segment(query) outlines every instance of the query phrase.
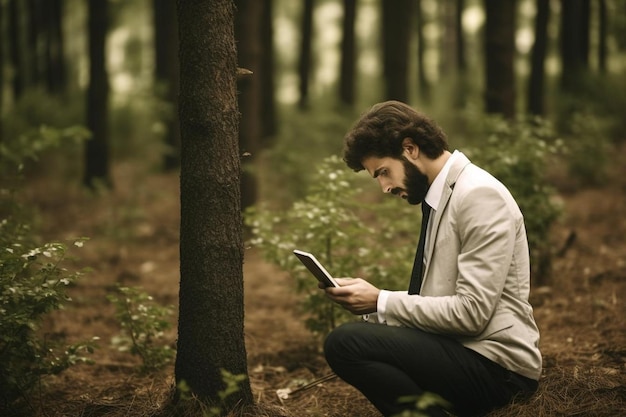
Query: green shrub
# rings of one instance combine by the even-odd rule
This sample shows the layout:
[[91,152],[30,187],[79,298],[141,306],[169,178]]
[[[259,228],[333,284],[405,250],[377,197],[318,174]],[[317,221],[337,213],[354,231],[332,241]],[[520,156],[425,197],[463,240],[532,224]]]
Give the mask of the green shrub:
[[583,119],[590,118],[592,131],[609,143],[625,141],[624,131],[626,127],[626,120],[623,116],[626,105],[626,95],[618,93],[626,90],[626,81],[621,74],[597,74],[587,73],[579,77],[575,92],[562,91],[556,98],[556,109],[557,130],[563,137],[567,137],[576,142],[580,131],[580,122],[586,123]]
[[223,416],[227,410],[227,400],[233,395],[240,391],[240,384],[248,378],[245,374],[233,374],[223,368],[220,371],[224,385],[224,389],[218,392],[219,401],[215,404],[208,404],[200,400],[193,392],[185,380],[180,381],[177,385],[177,391],[180,397],[179,407],[182,409],[180,414],[189,415],[200,415],[203,417],[216,417]]
[[313,164],[320,163],[329,155],[339,153],[343,145],[342,141],[343,131],[350,122],[352,116],[343,112],[303,112],[285,107],[281,112],[282,119],[289,122],[283,124],[277,137],[273,139],[272,146],[262,150],[260,161],[264,169],[258,169],[258,174],[262,185],[267,188],[260,193],[274,201],[291,203],[295,199],[304,198],[311,179],[310,170],[301,167],[308,167]]
[[376,201],[367,201],[368,195],[361,192],[360,183],[365,179],[345,167],[345,163],[334,155],[324,160],[317,168],[304,198],[297,201],[287,210],[273,210],[263,206],[249,208],[245,214],[245,220],[253,235],[250,244],[259,247],[265,259],[280,266],[294,277],[297,290],[307,296],[301,308],[308,314],[307,327],[315,333],[324,334],[341,322],[352,319],[351,315],[327,299],[323,293],[317,289],[317,282],[292,253],[295,248],[313,253],[334,277],[349,277],[362,276],[372,283],[391,289],[406,289],[418,236],[420,222],[419,211],[399,200],[386,198],[383,203]]
[[[70,272],[63,266],[68,248],[62,243],[38,243],[35,233],[31,230],[32,210],[19,202],[17,196],[23,179],[22,172],[27,161],[33,161],[46,151],[70,140],[80,140],[86,136],[83,128],[57,129],[42,127],[37,130],[0,143],[0,318],[0,370],[0,410],[4,407],[11,408],[18,399],[26,398],[43,376],[58,373],[76,363],[86,361],[83,352],[91,352],[94,346],[93,341],[83,342],[64,347],[59,342],[53,343],[39,333],[42,321],[50,312],[62,308],[65,302],[70,300],[66,292],[67,288],[79,278],[84,271]],[[86,239],[77,239],[73,245],[81,247]]]
[[172,314],[172,308],[159,306],[151,296],[137,288],[118,287],[119,295],[110,295],[106,297],[112,302],[116,309],[116,317],[122,325],[122,334],[113,338],[112,343],[121,351],[128,351],[132,354],[140,357],[142,361],[141,370],[145,372],[160,369],[171,362],[176,352],[166,344],[157,343],[164,335],[164,331],[170,328],[171,324],[168,320]]
[[524,216],[531,254],[531,264],[534,278],[540,283],[544,281],[550,269],[552,254],[552,245],[549,238],[551,227],[561,214],[562,206],[556,198],[556,192],[546,181],[545,174],[546,168],[563,150],[562,142],[557,139],[550,124],[538,118],[515,121],[508,121],[496,115],[478,118],[475,126],[486,140],[481,146],[463,150],[475,163],[487,170],[507,186],[516,200]]
[[[83,353],[92,351],[94,346],[92,342],[83,342],[64,347],[47,340],[38,333],[43,318],[52,311],[62,308],[64,303],[70,300],[66,292],[67,288],[81,276],[81,272],[70,272],[62,266],[67,250],[66,246],[60,243],[49,243],[39,246],[32,246],[27,243],[30,231],[28,227],[14,222],[10,219],[3,219],[0,225],[0,313],[2,319],[0,323],[0,369],[0,397],[4,406],[9,406],[18,399],[27,396],[43,375],[57,374],[75,363],[88,361]],[[84,240],[77,240],[74,244],[81,247]]]
[[569,133],[567,138],[568,148],[568,156],[567,160],[570,175],[582,186],[593,186],[602,184],[608,177],[612,145],[611,141],[606,134],[608,128],[606,119],[599,118],[589,113],[574,113],[570,119]]

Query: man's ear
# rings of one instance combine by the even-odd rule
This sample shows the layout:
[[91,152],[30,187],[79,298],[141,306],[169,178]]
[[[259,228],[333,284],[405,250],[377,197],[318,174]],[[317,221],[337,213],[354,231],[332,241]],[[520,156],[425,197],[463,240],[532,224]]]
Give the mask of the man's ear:
[[414,143],[412,139],[407,137],[408,138],[404,138],[403,143],[402,141],[403,155],[408,159],[416,159],[419,155],[419,147]]

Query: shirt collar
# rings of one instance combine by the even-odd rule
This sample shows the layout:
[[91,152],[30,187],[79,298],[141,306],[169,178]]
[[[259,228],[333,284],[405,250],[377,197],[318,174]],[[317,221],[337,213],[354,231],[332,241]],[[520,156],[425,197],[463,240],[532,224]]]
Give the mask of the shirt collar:
[[442,197],[446,179],[453,163],[455,158],[458,156],[459,152],[455,150],[450,157],[446,162],[441,170],[437,175],[435,179],[429,188],[427,193],[425,197],[425,202],[434,210],[436,210]]

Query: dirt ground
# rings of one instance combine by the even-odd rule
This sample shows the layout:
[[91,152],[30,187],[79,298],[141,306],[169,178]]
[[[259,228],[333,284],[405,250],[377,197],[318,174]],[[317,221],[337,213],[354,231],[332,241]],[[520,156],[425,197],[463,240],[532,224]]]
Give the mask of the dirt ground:
[[[47,378],[40,391],[32,397],[28,416],[155,416],[167,400],[173,380],[173,365],[154,375],[138,374],[138,360],[127,353],[117,351],[109,341],[121,331],[106,296],[119,283],[128,286],[140,286],[161,304],[176,306],[179,280],[178,247],[178,175],[137,174],[129,163],[114,166],[115,191],[98,196],[90,195],[75,187],[41,178],[28,184],[26,195],[41,211],[41,227],[47,240],[60,240],[86,236],[90,238],[83,248],[71,252],[81,259],[74,264],[93,268],[71,291],[73,301],[46,322],[44,330],[52,337],[65,337],[68,343],[96,336],[100,338],[99,347],[92,356],[94,365],[77,365],[57,376]],[[614,417],[626,415],[626,192],[625,167],[618,167],[613,179],[601,187],[561,193],[567,214],[555,227],[553,237],[555,250],[562,248],[569,236],[575,235],[573,242],[554,262],[552,274],[545,286],[534,286],[532,296],[536,318],[542,334],[541,347],[544,358],[544,371],[539,392],[528,401],[497,412],[492,416],[599,416]],[[374,417],[379,415],[362,395],[338,379],[322,380],[331,373],[321,354],[321,342],[307,331],[298,308],[300,298],[289,275],[264,262],[254,249],[247,249],[244,268],[245,290],[245,332],[251,385],[258,404],[277,407],[284,416]],[[300,389],[281,400],[276,391],[287,388]],[[174,316],[173,327],[165,336],[173,345],[176,335]]]

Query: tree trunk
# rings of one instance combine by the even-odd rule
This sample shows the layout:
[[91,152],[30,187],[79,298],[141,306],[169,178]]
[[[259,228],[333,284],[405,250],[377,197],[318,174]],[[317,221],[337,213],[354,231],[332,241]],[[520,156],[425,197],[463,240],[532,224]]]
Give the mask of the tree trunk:
[[27,74],[25,74],[26,85],[31,86],[38,86],[44,83],[45,77],[45,58],[41,53],[40,43],[43,46],[47,39],[46,27],[48,22],[44,10],[46,6],[42,0],[29,0],[22,5],[27,9],[26,30],[26,41],[27,47],[24,52],[25,66],[27,69]]
[[584,68],[588,70],[589,66],[590,35],[591,2],[591,0],[582,0],[582,12],[580,18],[580,26],[581,38],[580,53]]
[[109,133],[108,118],[108,106],[109,86],[106,66],[105,51],[108,17],[107,0],[87,0],[88,5],[89,57],[89,84],[87,94],[87,128],[91,131],[92,137],[86,142],[85,155],[85,170],[83,182],[88,188],[95,188],[99,183],[108,186],[112,185],[109,173],[109,157],[108,140]]
[[384,78],[386,85],[386,100],[396,100],[404,102],[408,102],[408,62],[413,4],[413,0],[401,0],[387,1],[383,0],[382,5],[382,25]]
[[311,59],[312,51],[313,12],[314,4],[314,0],[304,0],[304,6],[302,14],[302,29],[301,38],[300,55],[298,67],[300,83],[299,88],[300,93],[299,106],[303,110],[308,108],[309,100],[309,85],[312,61]]
[[274,34],[273,23],[273,0],[263,0],[263,10],[261,20],[261,69],[260,73],[261,87],[261,147],[268,145],[264,139],[274,136],[278,130],[277,128],[275,95],[274,59],[275,59],[273,38]]
[[[239,116],[236,85],[237,57],[234,34],[234,6],[232,0],[207,0],[193,2],[177,1],[180,32],[180,82],[181,162],[180,192],[181,196],[179,321],[177,353],[175,371],[177,384],[184,381],[201,401],[215,405],[219,400],[219,392],[224,389],[221,369],[236,375],[247,375],[247,367],[243,328],[244,320],[243,295],[243,247],[240,184],[240,156],[238,146],[238,128]],[[251,404],[253,400],[249,383],[246,379],[222,406],[228,409]]]
[[43,4],[43,8],[45,24],[45,64],[46,84],[48,92],[55,94],[60,94],[66,91],[67,83],[66,70],[64,52],[64,42],[62,26],[63,10],[63,5],[62,0],[45,0]]
[[515,0],[485,0],[486,17],[485,34],[486,80],[486,90],[485,94],[486,104],[486,112],[491,113],[500,113],[510,119],[515,116],[515,88],[514,65],[513,67],[515,48],[514,38],[515,30]]
[[[4,42],[0,42],[0,145],[4,139],[4,128],[3,123],[4,117],[2,117],[4,114],[4,90],[5,84],[4,80],[5,70],[5,58],[4,54],[5,50],[5,46]],[[4,22],[5,8],[4,10],[5,4],[4,2],[0,2],[0,22]],[[0,30],[4,35],[4,25],[0,23]]]
[[155,77],[157,96],[168,103],[171,109],[165,120],[166,130],[164,138],[167,150],[163,157],[163,168],[167,171],[178,169],[180,165],[180,134],[178,116],[179,68],[178,61],[178,29],[175,0],[153,0],[154,43],[155,55]]
[[460,74],[464,74],[467,68],[465,53],[465,40],[462,22],[463,13],[465,8],[465,0],[457,0],[456,5],[455,23],[456,29],[456,56],[457,70]]
[[417,11],[417,41],[418,45],[417,56],[418,84],[418,92],[421,98],[425,101],[430,101],[430,86],[427,79],[425,69],[425,63],[424,59],[426,47],[426,43],[423,29],[426,23],[426,21],[422,7],[422,0],[417,0],[415,4]]
[[19,24],[21,20],[20,6],[21,2],[18,0],[9,0],[8,20],[9,48],[10,61],[13,71],[13,76],[11,84],[14,100],[18,101],[24,90],[24,78],[25,72],[22,40],[21,33],[21,25]]
[[437,9],[441,25],[441,35],[439,44],[440,48],[439,71],[441,78],[444,78],[453,72],[457,65],[456,46],[457,33],[456,18],[456,1],[444,1],[437,3]]
[[586,51],[584,38],[587,36],[582,29],[581,24],[585,19],[584,12],[585,6],[583,0],[561,0],[561,26],[560,39],[562,71],[561,78],[561,86],[564,91],[572,92],[576,91],[580,82],[580,78],[584,71],[586,66],[587,59],[585,55]]
[[343,37],[341,47],[340,89],[340,99],[343,104],[350,106],[354,106],[355,92],[355,60],[356,56],[355,45],[355,30],[356,8],[356,0],[344,0],[343,33]]
[[548,33],[547,34],[550,10],[550,0],[536,0],[535,33],[535,39],[531,55],[531,71],[528,92],[528,113],[540,116],[544,114],[544,90],[545,70],[544,66],[547,47]]
[[467,69],[465,41],[462,18],[465,7],[465,0],[457,0],[455,7],[454,16],[455,34],[454,49],[456,53],[456,78],[457,86],[455,89],[454,100],[453,104],[455,108],[464,109],[467,104],[467,98],[471,92],[470,81],[468,78]]
[[[242,155],[247,155],[241,162],[246,166],[252,166],[260,149],[261,121],[261,90],[260,86],[261,50],[261,20],[263,3],[258,0],[236,0],[235,36],[237,43],[238,66],[252,71],[252,74],[239,80],[238,104],[241,115],[239,127],[239,148]],[[258,187],[256,177],[251,170],[243,169],[241,179],[242,210],[254,204],[257,199],[257,191]]]
[[607,45],[607,13],[606,0],[599,0],[599,25],[598,30],[599,34],[598,36],[599,40],[598,51],[598,68],[601,73],[606,73]]

